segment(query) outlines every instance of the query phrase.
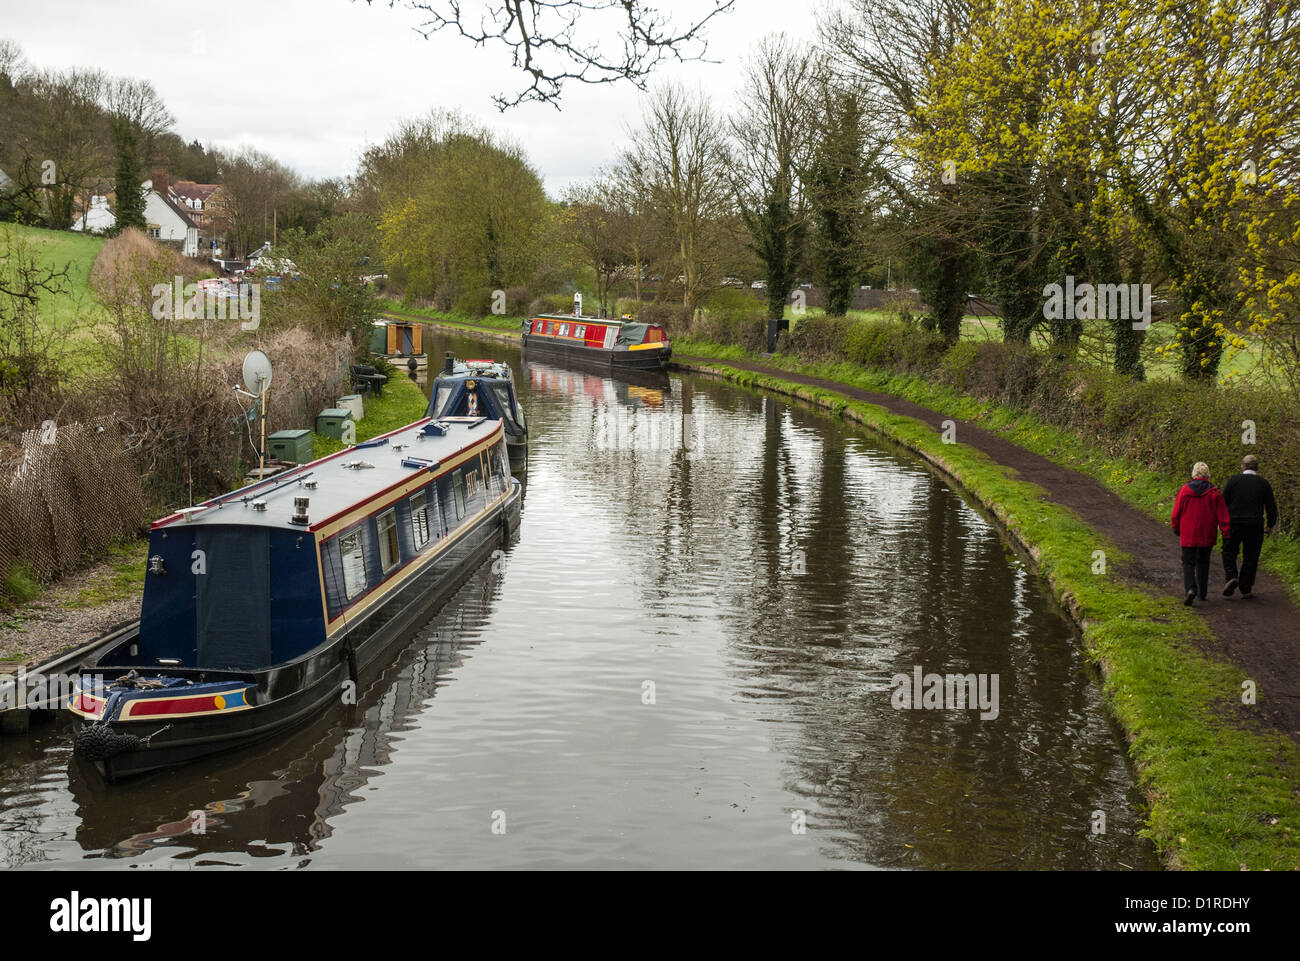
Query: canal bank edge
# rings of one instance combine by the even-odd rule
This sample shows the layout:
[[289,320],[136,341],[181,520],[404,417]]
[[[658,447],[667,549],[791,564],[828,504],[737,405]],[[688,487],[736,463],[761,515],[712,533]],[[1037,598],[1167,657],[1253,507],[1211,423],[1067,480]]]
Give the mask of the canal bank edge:
[[1289,738],[1257,724],[1248,705],[1241,704],[1245,675],[1235,666],[1200,653],[1212,640],[1205,624],[1172,599],[1155,595],[1107,574],[1093,574],[1094,550],[1105,550],[1112,564],[1126,555],[1066,508],[1045,499],[1040,487],[1007,477],[1005,469],[978,450],[944,442],[928,424],[837,393],[714,362],[705,364],[677,358],[673,366],[802,399],[845,416],[908,449],[972,495],[997,518],[1005,534],[1031,557],[1078,629],[1087,654],[1102,670],[1105,701],[1126,734],[1141,786],[1150,804],[1146,831],[1170,868],[1217,870],[1300,868],[1300,819],[1295,812],[1300,750]]

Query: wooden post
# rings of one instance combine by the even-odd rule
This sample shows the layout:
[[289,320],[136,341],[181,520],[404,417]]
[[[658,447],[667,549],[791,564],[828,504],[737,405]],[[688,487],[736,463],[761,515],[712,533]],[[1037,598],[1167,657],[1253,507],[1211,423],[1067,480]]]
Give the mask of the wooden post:
[[263,480],[265,475],[264,471],[266,444],[266,418],[267,414],[266,405],[266,398],[270,388],[264,384],[259,401],[261,420],[261,442],[259,450],[259,469],[258,480]]

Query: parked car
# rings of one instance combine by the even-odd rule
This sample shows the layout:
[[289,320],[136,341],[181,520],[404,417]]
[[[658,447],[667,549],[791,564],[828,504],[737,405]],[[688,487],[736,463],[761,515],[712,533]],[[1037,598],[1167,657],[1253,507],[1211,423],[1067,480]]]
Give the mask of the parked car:
[[766,288],[766,282],[759,280],[761,281],[754,281],[751,285],[751,289],[761,290]]

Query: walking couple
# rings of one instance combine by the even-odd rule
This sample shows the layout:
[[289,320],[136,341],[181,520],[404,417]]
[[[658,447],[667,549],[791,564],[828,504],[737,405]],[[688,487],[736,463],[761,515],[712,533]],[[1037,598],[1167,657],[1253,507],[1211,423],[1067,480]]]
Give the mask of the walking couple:
[[[1223,561],[1226,583],[1222,594],[1230,596],[1239,589],[1243,599],[1251,599],[1264,536],[1272,533],[1277,521],[1277,508],[1271,485],[1258,474],[1258,459],[1252,454],[1242,460],[1242,471],[1228,480],[1221,493],[1210,481],[1210,469],[1203,461],[1193,465],[1191,480],[1178,491],[1171,517],[1172,530],[1180,537],[1186,606],[1191,606],[1197,597],[1206,600],[1211,555],[1219,530],[1223,536]],[[1236,562],[1239,550],[1243,556],[1240,571]]]

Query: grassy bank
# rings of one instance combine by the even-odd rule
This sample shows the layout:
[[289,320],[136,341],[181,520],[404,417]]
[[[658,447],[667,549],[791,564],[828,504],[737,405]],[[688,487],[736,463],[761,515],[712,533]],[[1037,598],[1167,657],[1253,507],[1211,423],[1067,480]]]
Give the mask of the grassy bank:
[[379,300],[377,306],[381,312],[390,312],[398,316],[416,318],[460,328],[472,330],[488,328],[519,334],[524,317],[520,315],[494,315],[478,316],[445,311],[437,311],[430,308],[409,306],[393,300]]
[[[695,356],[760,362],[788,371],[831,380],[867,390],[896,395],[957,418],[972,421],[1060,465],[1091,476],[1101,484],[1154,519],[1167,524],[1175,494],[1187,478],[1154,470],[1147,463],[1115,453],[1085,434],[1050,425],[1029,412],[984,401],[913,375],[866,368],[853,364],[806,363],[784,354],[765,359],[734,346],[675,338],[674,355],[680,358]],[[1260,565],[1284,581],[1295,601],[1300,604],[1300,539],[1282,533],[1266,540]]]
[[1209,637],[1203,623],[1174,600],[1142,591],[1092,571],[1092,551],[1102,548],[1112,559],[1124,555],[1069,511],[1049,501],[1038,487],[1006,477],[1002,468],[972,448],[943,444],[931,426],[834,393],[724,366],[718,373],[743,386],[770,389],[819,403],[903,444],[949,475],[992,509],[1011,535],[1035,557],[1040,571],[1080,625],[1085,652],[1102,669],[1106,701],[1129,737],[1131,754],[1150,805],[1146,833],[1171,866],[1195,870],[1300,869],[1300,820],[1292,794],[1300,768],[1300,748],[1284,736],[1255,728],[1241,704],[1243,674],[1234,667],[1199,654],[1196,643]]

